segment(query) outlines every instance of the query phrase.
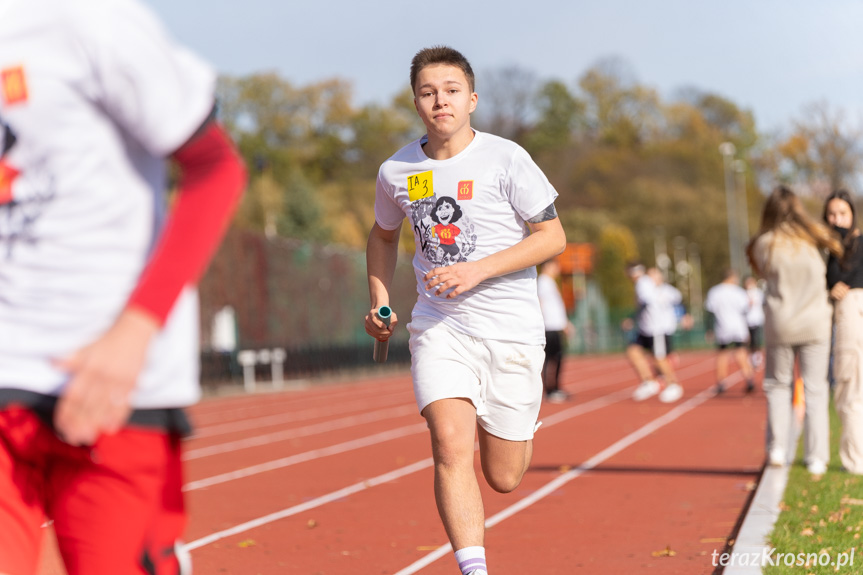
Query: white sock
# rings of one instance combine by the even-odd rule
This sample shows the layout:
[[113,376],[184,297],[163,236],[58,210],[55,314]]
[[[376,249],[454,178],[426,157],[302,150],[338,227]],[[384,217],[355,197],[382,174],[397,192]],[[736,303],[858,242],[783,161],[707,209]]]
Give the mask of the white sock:
[[471,573],[475,573],[475,575],[488,575],[485,557],[485,551],[484,547],[478,546],[473,546],[460,549],[455,552],[455,558],[463,575],[467,575]]

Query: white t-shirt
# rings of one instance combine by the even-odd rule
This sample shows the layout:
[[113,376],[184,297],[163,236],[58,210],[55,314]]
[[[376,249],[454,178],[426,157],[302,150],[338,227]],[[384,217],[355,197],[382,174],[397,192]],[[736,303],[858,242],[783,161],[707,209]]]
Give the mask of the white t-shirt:
[[376,221],[384,229],[393,230],[407,217],[415,238],[416,252],[413,262],[418,284],[419,296],[412,315],[437,318],[463,333],[476,337],[540,345],[544,343],[544,326],[537,296],[536,269],[532,267],[484,281],[471,290],[450,300],[425,290],[423,276],[434,268],[464,261],[475,261],[515,245],[530,234],[525,221],[540,213],[555,200],[557,193],[527,153],[515,143],[493,135],[475,131],[475,136],[468,146],[454,157],[444,160],[434,160],[427,157],[422,148],[423,137],[402,148],[382,165],[378,174],[375,209]]
[[662,333],[665,335],[672,335],[676,332],[679,321],[677,310],[682,301],[682,294],[677,288],[668,283],[662,283],[658,288],[660,293],[663,318],[662,325]]
[[[206,119],[214,102],[215,75],[211,68],[171,41],[149,10],[135,0],[0,0],[0,133],[4,133],[0,170],[13,175],[12,196],[0,199],[0,386],[58,396],[69,377],[51,363],[92,342],[113,323],[135,286],[164,217],[165,157],[185,143]],[[194,290],[186,289],[153,344],[131,402],[135,408],[176,407],[191,404],[199,397],[197,300]]]
[[765,319],[764,308],[764,292],[757,286],[747,289],[746,292],[749,298],[750,306],[746,317],[748,325],[751,328],[763,326]]
[[537,292],[541,308],[542,315],[546,331],[564,331],[569,323],[564,301],[556,281],[550,276],[543,274],[539,274],[537,280]]
[[709,289],[705,302],[705,309],[713,314],[715,318],[714,335],[718,344],[725,344],[734,342],[743,343],[748,341],[749,335],[746,315],[750,308],[749,298],[745,290],[741,286],[725,283],[721,283]]
[[665,283],[658,285],[651,276],[644,274],[637,279],[635,285],[635,291],[638,308],[636,320],[639,333],[646,336],[671,335],[676,331],[677,321],[675,306],[682,301],[681,293],[672,285]]

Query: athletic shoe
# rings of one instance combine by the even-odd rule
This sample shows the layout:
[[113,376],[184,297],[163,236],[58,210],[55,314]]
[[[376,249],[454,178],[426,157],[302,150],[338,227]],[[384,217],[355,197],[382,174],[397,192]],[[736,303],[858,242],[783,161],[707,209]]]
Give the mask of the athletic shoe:
[[786,465],[786,453],[784,449],[780,447],[775,447],[768,453],[768,462],[769,466],[774,467],[782,467]]
[[746,384],[745,393],[749,394],[753,393],[756,389],[755,384],[752,380],[748,380]]
[[659,396],[659,400],[664,403],[672,403],[678,401],[683,395],[683,389],[678,383],[671,383],[663,389]]
[[555,390],[546,394],[546,399],[551,403],[561,403],[567,401],[569,398],[569,394],[562,390]]
[[722,382],[718,382],[720,383],[717,383],[715,388],[716,390],[716,395],[722,395],[725,391],[726,390],[725,386]]
[[658,382],[654,380],[648,380],[641,383],[634,391],[632,397],[636,401],[643,401],[660,392],[660,386]]
[[807,469],[810,475],[819,477],[824,475],[827,470],[826,464],[819,460],[813,460],[807,465]]

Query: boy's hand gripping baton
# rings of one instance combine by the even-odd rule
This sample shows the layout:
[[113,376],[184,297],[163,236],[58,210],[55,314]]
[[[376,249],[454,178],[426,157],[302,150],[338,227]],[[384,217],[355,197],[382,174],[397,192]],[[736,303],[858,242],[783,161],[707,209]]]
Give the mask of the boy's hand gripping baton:
[[[374,345],[373,358],[376,363],[386,363],[388,351],[388,340],[380,340],[376,339]],[[375,312],[378,319],[382,321],[387,326],[389,326],[391,321],[392,311],[389,306],[380,306],[378,310]]]

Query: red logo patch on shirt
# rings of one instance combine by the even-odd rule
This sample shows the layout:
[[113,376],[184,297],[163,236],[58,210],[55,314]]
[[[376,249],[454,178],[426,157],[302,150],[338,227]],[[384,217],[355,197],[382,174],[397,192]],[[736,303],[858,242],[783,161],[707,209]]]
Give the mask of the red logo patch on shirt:
[[473,189],[473,181],[460,181],[458,184],[458,189],[457,200],[468,200],[472,199]]
[[16,67],[4,69],[0,72],[0,84],[2,84],[2,93],[3,99],[6,105],[12,105],[26,102],[28,98],[28,93],[25,74],[23,66],[16,66]]
[[0,160],[0,205],[11,202],[12,200],[12,183],[19,172]]

